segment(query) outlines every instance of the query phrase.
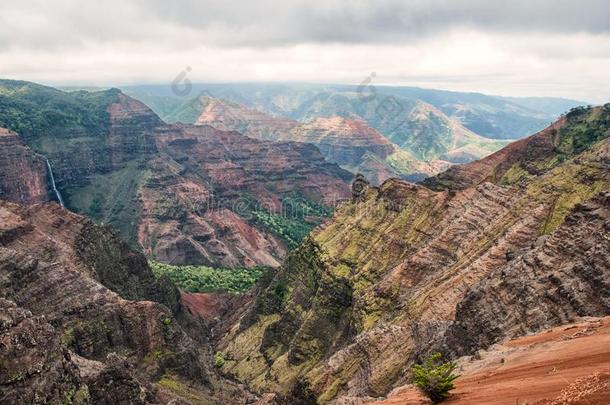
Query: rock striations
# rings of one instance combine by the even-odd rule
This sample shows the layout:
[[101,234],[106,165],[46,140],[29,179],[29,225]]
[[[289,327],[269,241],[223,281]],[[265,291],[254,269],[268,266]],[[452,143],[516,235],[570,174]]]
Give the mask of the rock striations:
[[24,206],[0,201],[0,309],[0,338],[1,346],[0,381],[0,398],[2,403],[12,404],[33,403],[111,403],[115,404],[150,403],[166,403],[170,398],[199,399],[207,404],[245,395],[239,387],[222,381],[208,366],[208,352],[201,332],[193,330],[190,336],[181,325],[189,328],[188,315],[182,310],[177,289],[169,281],[155,280],[144,257],[132,251],[109,230],[95,225],[85,218],[70,213],[54,204]]
[[31,149],[24,145],[21,139],[13,132],[4,128],[0,128],[0,198],[5,200],[22,203],[36,203],[49,201],[48,187],[47,182],[47,167],[43,158],[35,154]]
[[[348,197],[351,174],[334,164],[328,163],[314,146],[290,142],[276,143],[249,138],[238,133],[193,125],[166,125],[145,105],[115,89],[97,92],[66,92],[25,82],[1,81],[0,101],[9,107],[0,111],[0,124],[19,132],[24,143],[12,132],[3,129],[0,138],[0,190],[10,201],[30,203],[48,201],[50,187],[46,182],[46,167],[37,154],[48,158],[52,166],[56,185],[68,208],[102,223],[113,225],[127,242],[159,260],[176,264],[202,264],[216,266],[277,266],[295,237],[287,234],[286,228],[311,229],[325,218],[309,212],[326,212],[338,202]],[[302,210],[301,216],[281,218],[286,209],[297,204]],[[288,218],[279,225],[277,221]]]
[[[316,398],[320,402],[381,396],[408,380],[410,364],[437,349],[454,356],[468,354],[504,339],[574,321],[583,316],[607,316],[610,312],[608,305],[609,250],[608,237],[610,174],[610,106],[575,110],[549,129],[510,146],[491,157],[442,174],[427,187],[390,179],[379,187],[364,187],[359,197],[341,206],[331,221],[323,226],[287,258],[274,277],[262,281],[255,299],[242,318],[219,339],[218,347],[227,360],[222,369],[258,391],[276,391],[280,398]],[[554,133],[552,143],[545,140],[548,133]],[[473,171],[474,176],[453,175]],[[536,146],[538,153],[525,152]]]

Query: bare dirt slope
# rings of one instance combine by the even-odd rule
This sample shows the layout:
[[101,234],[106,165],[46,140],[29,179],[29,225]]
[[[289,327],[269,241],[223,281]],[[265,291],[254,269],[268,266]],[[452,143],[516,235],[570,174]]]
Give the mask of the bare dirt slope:
[[[514,339],[480,353],[480,360],[474,360],[470,357],[461,358],[459,362],[462,375],[456,382],[456,388],[453,395],[447,404],[481,405],[486,404],[572,405],[579,404],[595,405],[610,404],[610,317],[604,318],[588,318],[578,323],[552,328],[534,335]],[[431,404],[412,386],[405,386],[397,389],[385,400],[370,402],[378,405]]]

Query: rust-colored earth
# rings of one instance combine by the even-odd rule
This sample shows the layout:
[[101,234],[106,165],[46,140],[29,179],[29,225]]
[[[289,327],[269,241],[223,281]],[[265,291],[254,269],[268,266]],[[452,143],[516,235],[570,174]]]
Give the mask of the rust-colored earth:
[[181,292],[181,302],[188,308],[190,312],[208,321],[211,321],[223,314],[226,309],[227,302],[231,296],[230,294],[206,293],[193,293]]
[[[455,381],[456,388],[449,400],[443,403],[454,405],[462,404],[475,405],[491,404],[524,405],[610,405],[610,317],[605,318],[588,318],[581,323],[553,328],[535,335],[514,339],[501,346],[481,353],[481,360],[461,359],[458,364],[462,367],[462,376]],[[397,389],[384,400],[371,402],[377,405],[418,405],[431,403],[412,386],[406,386]]]

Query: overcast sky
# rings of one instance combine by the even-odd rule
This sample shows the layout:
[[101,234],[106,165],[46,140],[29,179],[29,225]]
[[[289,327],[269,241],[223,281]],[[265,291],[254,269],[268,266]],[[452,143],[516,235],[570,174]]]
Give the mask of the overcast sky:
[[156,0],[2,0],[0,7],[0,77],[29,80],[50,84],[111,85],[142,83],[169,83],[188,66],[190,81],[294,81],[326,83],[358,83],[375,71],[377,84],[393,84],[522,96],[562,96],[596,103],[610,101],[610,0],[504,0],[390,0],[370,1],[348,0],[260,0],[256,1]]

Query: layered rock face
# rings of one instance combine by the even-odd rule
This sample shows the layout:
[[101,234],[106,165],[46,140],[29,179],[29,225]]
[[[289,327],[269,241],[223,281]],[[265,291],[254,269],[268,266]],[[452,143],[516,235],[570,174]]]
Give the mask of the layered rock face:
[[420,178],[432,175],[449,166],[449,161],[426,162],[419,160],[408,151],[400,148],[370,126],[366,121],[354,114],[344,117],[336,115],[329,117],[316,117],[301,123],[284,117],[276,117],[257,110],[234,103],[207,97],[202,102],[203,109],[196,122],[197,125],[209,125],[219,129],[236,131],[256,139],[276,141],[293,141],[315,145],[326,159],[339,165],[355,174],[360,173],[375,184],[380,184],[387,179],[394,177]]
[[[331,206],[348,197],[347,182],[352,176],[337,166],[326,162],[318,150],[310,145],[294,143],[275,143],[256,140],[237,133],[220,131],[208,126],[173,126],[161,127],[156,133],[156,144],[161,156],[150,165],[150,172],[140,190],[143,210],[138,232],[139,241],[146,251],[161,260],[178,264],[185,263],[231,266],[278,265],[286,250],[285,241],[268,231],[253,224],[255,212],[263,210],[290,218],[290,212],[286,212],[286,199],[296,198],[306,203],[314,202]],[[312,217],[314,225],[319,220]]]
[[[295,143],[272,143],[245,137],[237,133],[185,125],[166,125],[146,106],[115,89],[98,92],[65,92],[25,82],[1,82],[4,90],[0,101],[9,106],[0,112],[0,122],[22,131],[25,143],[52,164],[56,184],[69,209],[88,216],[98,222],[114,226],[131,246],[141,248],[156,259],[177,264],[203,264],[215,266],[277,266],[285,253],[287,243],[296,243],[293,239],[324,220],[322,216],[303,214],[293,218],[285,215],[286,200],[298,200],[299,207],[308,207],[307,213],[321,205],[326,210],[349,195],[350,173],[326,161],[314,146]],[[6,133],[0,145],[0,184],[10,200],[22,202],[45,202],[49,198],[41,194],[45,172],[38,157],[24,146],[18,146],[16,136]],[[261,214],[283,224],[274,226],[260,219]],[[15,177],[11,164],[18,164],[24,175]],[[299,235],[287,235],[286,227],[299,228]]]
[[342,165],[357,166],[363,157],[365,153],[369,152],[377,156],[381,159],[384,159],[394,152],[394,147],[389,141],[363,121],[356,119],[352,120],[337,116],[329,118],[319,118],[303,124],[294,130],[292,139],[296,141],[316,144],[322,153],[332,161]]
[[0,338],[3,343],[3,365],[0,371],[0,391],[3,403],[10,404],[31,403],[35,404],[58,403],[84,404],[97,403],[146,404],[155,402],[154,396],[137,380],[129,370],[129,365],[120,356],[112,355],[104,362],[88,360],[63,348],[57,330],[47,322],[44,316],[35,316],[29,311],[17,306],[14,302],[0,298],[0,308],[2,312],[2,328],[0,332]]
[[5,200],[22,203],[37,203],[49,200],[47,180],[47,167],[43,158],[37,155],[21,141],[18,135],[11,131],[4,128],[0,128],[0,198]]
[[272,141],[287,140],[287,136],[290,132],[299,122],[286,118],[273,116],[257,110],[235,103],[224,101],[209,97],[200,97],[201,109],[195,125],[209,125],[221,130],[232,131],[236,131],[253,138]]
[[583,316],[610,314],[610,252],[608,248],[610,229],[610,193],[603,193],[576,206],[559,229],[547,238],[541,238],[530,251],[491,273],[470,291],[457,308],[455,322],[447,333],[447,346],[459,354],[469,354],[481,348],[485,348],[505,337],[515,337],[572,321]]
[[47,403],[51,402],[82,403],[164,403],[170,398],[196,393],[203,401],[222,401],[223,396],[242,395],[239,388],[222,382],[208,368],[208,357],[204,341],[197,342],[186,333],[176,319],[184,317],[176,288],[169,281],[155,280],[143,256],[130,250],[111,232],[95,225],[85,218],[69,213],[54,204],[25,206],[0,201],[0,286],[3,323],[1,330],[3,345],[0,372],[0,393],[5,403]]
[[[99,123],[88,132],[72,129],[67,123],[64,130],[57,129],[57,134],[43,129],[30,134],[22,134],[25,141],[34,151],[47,157],[52,164],[58,188],[69,197],[69,189],[86,186],[96,175],[105,174],[122,169],[130,161],[137,159],[145,159],[148,154],[154,152],[154,141],[152,137],[152,131],[163,122],[142,103],[125,96],[116,89],[98,93],[100,99],[92,101],[96,107],[101,110]],[[91,120],[91,112],[83,111],[80,119],[84,121]]]
[[257,196],[259,200],[265,203],[272,203],[284,194],[301,193],[305,198],[320,201],[346,197],[348,188],[345,183],[351,180],[352,176],[334,164],[326,162],[318,150],[311,145],[288,142],[277,143],[254,140],[235,132],[219,131],[211,127],[184,126],[180,128],[168,127],[159,132],[156,140],[159,148],[192,171],[209,180],[213,188],[223,197],[237,196],[241,189]]
[[[558,136],[555,156],[568,156],[554,160],[545,170],[505,182],[476,181],[474,186],[439,191],[391,179],[378,188],[362,184],[354,188],[353,201],[340,206],[333,219],[290,255],[274,277],[264,281],[248,314],[221,338],[218,347],[228,360],[222,368],[259,391],[277,391],[282,395],[301,399],[315,397],[321,402],[343,397],[379,397],[408,379],[410,364],[434,350],[461,354],[504,338],[571,321],[582,315],[607,316],[608,244],[606,234],[608,215],[606,194],[610,189],[610,141],[608,135],[610,109],[594,108],[567,117]],[[527,166],[532,156],[528,154],[512,160],[511,165]],[[489,312],[478,307],[489,304]],[[563,149],[567,144],[581,146]],[[552,157],[538,154],[536,158]]]

